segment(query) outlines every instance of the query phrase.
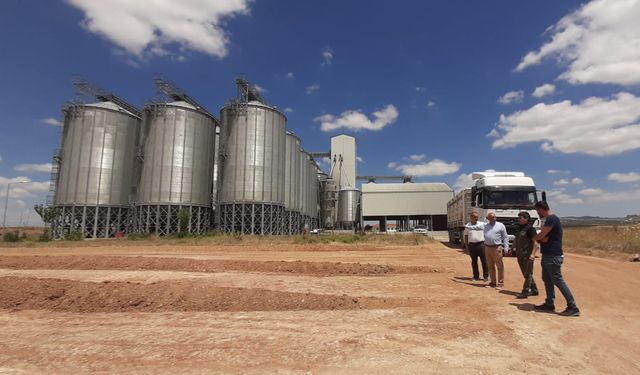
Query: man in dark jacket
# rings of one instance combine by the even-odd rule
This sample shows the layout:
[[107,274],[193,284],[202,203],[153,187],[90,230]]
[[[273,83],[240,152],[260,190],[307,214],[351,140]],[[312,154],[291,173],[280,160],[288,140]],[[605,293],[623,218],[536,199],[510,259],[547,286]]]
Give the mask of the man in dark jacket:
[[530,223],[530,213],[522,211],[518,215],[518,222],[519,226],[517,230],[514,243],[517,260],[524,278],[524,282],[522,292],[516,297],[522,299],[530,296],[536,296],[539,294],[536,283],[533,278],[533,269],[536,250],[536,244],[534,239],[537,233]]

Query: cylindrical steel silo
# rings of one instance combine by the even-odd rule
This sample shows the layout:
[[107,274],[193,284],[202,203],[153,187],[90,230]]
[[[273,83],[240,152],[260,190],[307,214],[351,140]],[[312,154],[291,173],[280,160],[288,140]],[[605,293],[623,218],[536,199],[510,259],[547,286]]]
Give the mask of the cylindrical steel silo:
[[292,133],[286,132],[286,153],[285,176],[285,213],[283,223],[284,234],[295,234],[299,232],[298,225],[300,213],[298,205],[300,198],[299,178],[300,168],[299,169],[300,158],[298,154],[300,147],[300,139]]
[[334,228],[335,226],[336,213],[337,197],[337,189],[335,181],[331,178],[327,177],[323,184],[323,188],[320,195],[321,199],[321,214],[322,224],[324,228]]
[[313,159],[311,159],[310,167],[310,181],[311,179],[310,188],[310,208],[311,226],[315,229],[319,227],[318,223],[319,219],[319,214],[318,205],[319,201],[318,198],[319,186],[318,173],[318,169],[317,165]]
[[85,237],[95,238],[104,237],[113,237],[117,232],[126,230],[131,195],[135,187],[134,169],[136,145],[140,127],[140,117],[111,101],[89,104],[72,104],[64,107],[64,125],[59,163],[60,167],[56,183],[54,205],[61,211],[53,226],[55,237],[61,237],[72,231],[81,231]]
[[309,219],[309,191],[308,187],[309,183],[309,175],[308,171],[309,167],[309,157],[308,153],[303,150],[300,150],[300,191],[301,217],[301,221],[300,225],[302,230],[309,229],[308,221]]
[[221,160],[220,168],[221,188],[219,192],[220,220],[223,231],[249,234],[278,234],[282,232],[282,220],[284,215],[285,193],[285,178],[286,144],[285,137],[286,117],[275,108],[258,101],[252,101],[245,103],[233,103],[226,106],[221,110]]
[[352,229],[359,220],[360,191],[354,188],[344,188],[339,191],[338,198],[338,217],[337,219],[339,226],[345,229]]
[[187,210],[189,217],[187,231],[194,233],[201,233],[207,231],[211,225],[214,160],[214,143],[217,120],[207,113],[184,101],[146,105],[145,110],[142,145],[144,153],[142,172],[136,205],[138,229],[142,232],[166,235],[181,231],[180,224],[180,211]]

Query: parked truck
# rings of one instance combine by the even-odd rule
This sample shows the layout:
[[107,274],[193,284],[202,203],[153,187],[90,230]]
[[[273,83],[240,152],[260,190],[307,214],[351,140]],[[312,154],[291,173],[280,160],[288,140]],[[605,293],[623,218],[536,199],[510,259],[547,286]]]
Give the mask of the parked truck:
[[505,225],[509,236],[509,242],[513,243],[518,225],[518,212],[527,211],[531,216],[530,223],[539,231],[541,223],[534,207],[535,203],[539,200],[538,193],[543,201],[547,199],[544,191],[538,192],[532,178],[527,176],[522,172],[503,172],[487,171],[472,173],[473,186],[457,193],[447,204],[447,225],[450,243],[463,244],[464,225],[469,221],[469,214],[474,211],[478,213],[481,220],[485,220],[488,213],[492,212],[496,214],[497,220]]

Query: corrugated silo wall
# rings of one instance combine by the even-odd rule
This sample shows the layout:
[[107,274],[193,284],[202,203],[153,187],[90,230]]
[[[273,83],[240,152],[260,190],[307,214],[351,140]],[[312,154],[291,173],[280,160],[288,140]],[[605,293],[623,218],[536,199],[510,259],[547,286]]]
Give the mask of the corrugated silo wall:
[[301,150],[300,155],[300,170],[301,206],[301,227],[303,230],[306,226],[308,229],[309,209],[309,201],[308,203],[309,194],[308,187],[309,175],[307,171],[309,167],[309,158],[307,153]]
[[283,222],[283,233],[291,235],[300,233],[301,229],[300,220],[301,216],[300,207],[300,193],[301,189],[299,176],[300,170],[299,164],[300,162],[299,152],[300,146],[300,140],[294,134],[286,133],[286,154],[285,177],[285,210]]
[[339,191],[338,200],[338,225],[344,229],[352,229],[359,220],[359,213],[360,191],[355,189],[343,189]]
[[71,232],[81,231],[84,238],[106,238],[127,230],[129,220],[130,198],[134,184],[135,149],[140,127],[140,119],[110,102],[82,105],[69,105],[64,108],[64,122],[60,168],[53,205],[59,210],[59,214],[52,224],[53,233],[56,238],[61,238]]
[[274,108],[258,102],[249,102],[238,106],[230,105],[223,108],[221,112],[221,153],[220,168],[221,188],[219,192],[219,200],[221,229],[230,233],[255,234],[279,234],[283,232],[283,224],[285,197],[285,172],[286,150],[285,139],[286,117]]
[[176,103],[154,104],[145,107],[143,146],[144,154],[142,173],[136,205],[136,216],[138,232],[166,235],[184,231],[192,233],[202,233],[211,229],[214,158],[214,148],[216,120],[207,114],[198,110],[183,101]]

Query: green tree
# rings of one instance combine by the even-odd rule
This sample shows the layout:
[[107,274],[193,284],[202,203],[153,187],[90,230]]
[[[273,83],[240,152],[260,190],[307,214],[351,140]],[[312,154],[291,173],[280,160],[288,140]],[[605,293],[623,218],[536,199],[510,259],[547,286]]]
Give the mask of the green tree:
[[191,216],[190,213],[188,209],[181,209],[178,214],[179,234],[178,232],[179,237],[183,237],[187,235],[188,234],[189,224]]

